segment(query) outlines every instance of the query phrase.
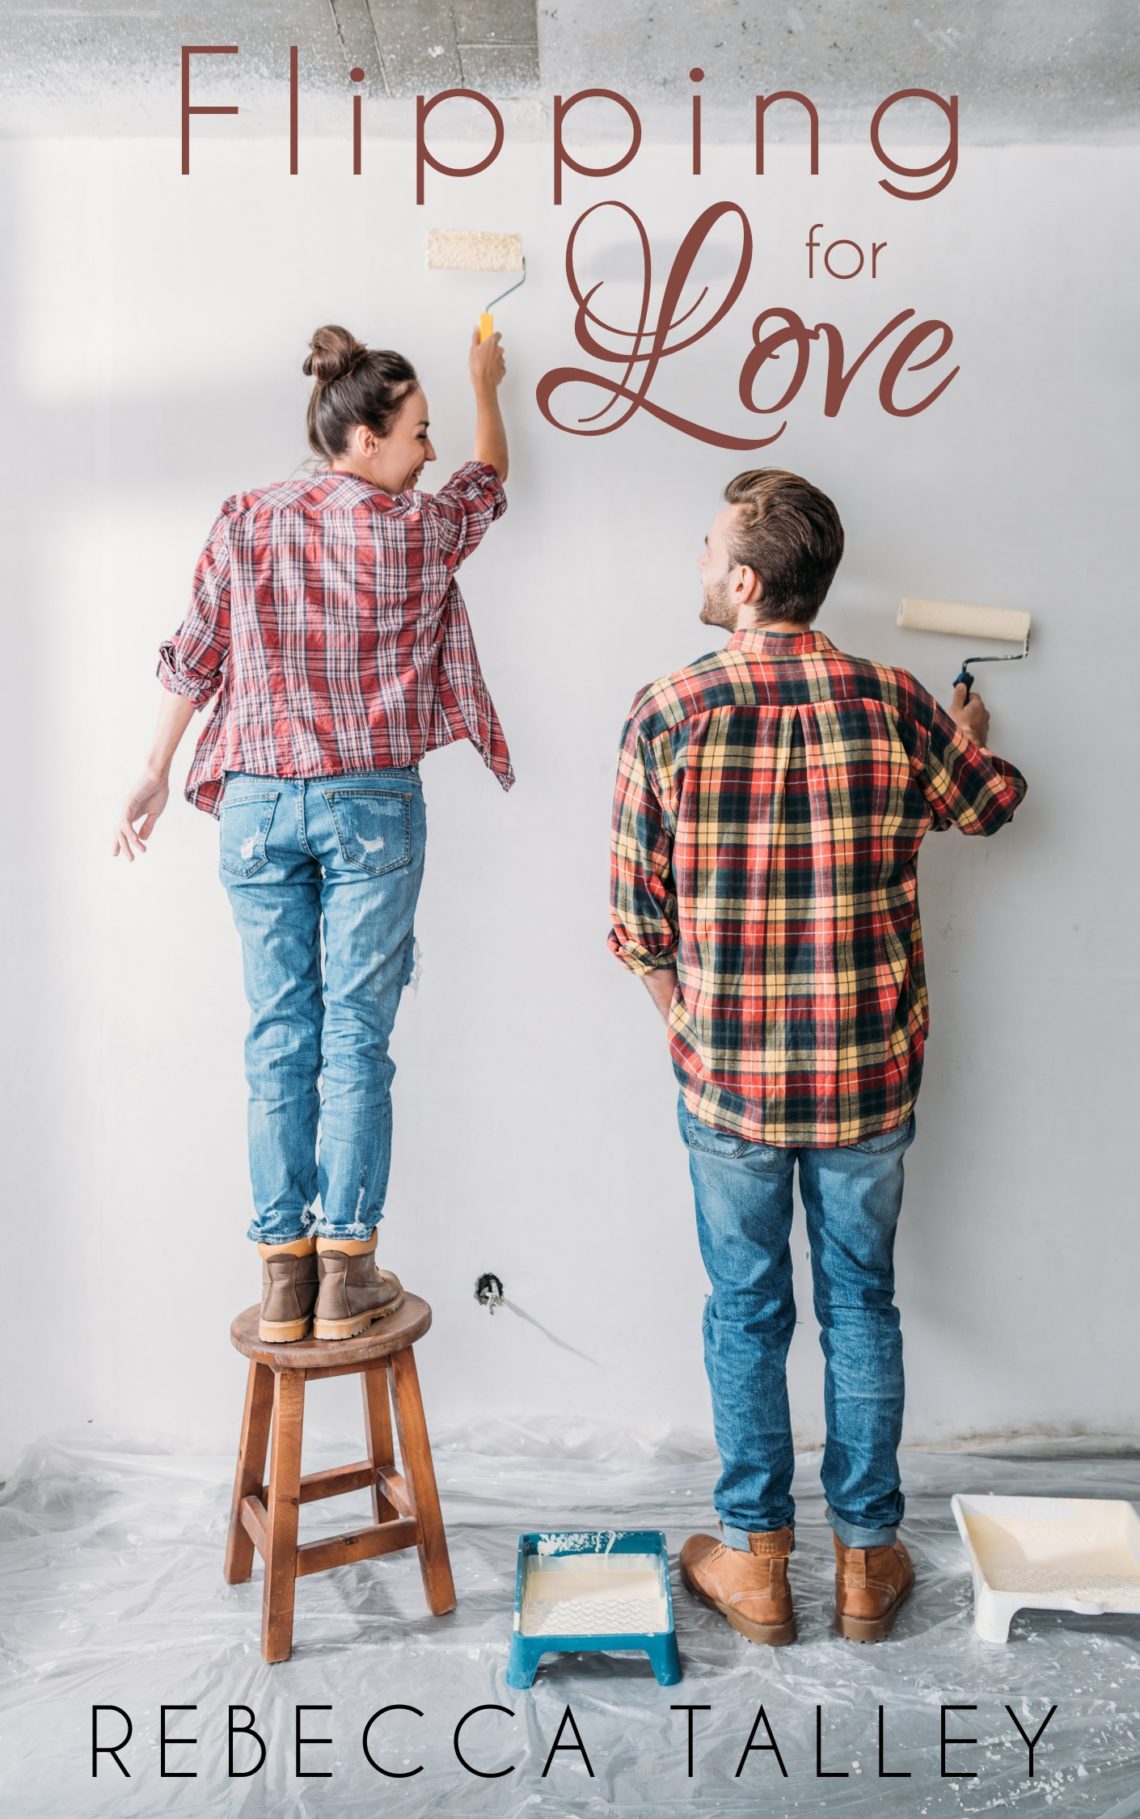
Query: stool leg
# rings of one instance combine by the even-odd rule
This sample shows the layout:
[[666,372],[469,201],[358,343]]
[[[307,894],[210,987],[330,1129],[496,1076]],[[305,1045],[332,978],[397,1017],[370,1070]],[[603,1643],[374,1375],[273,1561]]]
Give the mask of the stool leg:
[[262,1653],[267,1662],[285,1661],[291,1653],[294,1609],[304,1395],[304,1372],[283,1370],[275,1373],[271,1464],[270,1468],[262,1636]]
[[[362,1372],[361,1378],[368,1457],[374,1469],[394,1466],[394,1457],[387,1371],[385,1363]],[[396,1518],[399,1514],[376,1481],[372,1487],[372,1500],[375,1522],[380,1523]]]
[[418,1549],[425,1590],[430,1609],[437,1616],[455,1609],[456,1599],[432,1458],[413,1352],[410,1348],[393,1354],[390,1361],[393,1382],[396,1423],[404,1474],[410,1487],[421,1536]]
[[246,1495],[261,1494],[273,1401],[273,1373],[268,1366],[250,1360],[223,1575],[230,1585],[249,1581],[253,1564],[254,1545],[241,1520],[241,1505]]

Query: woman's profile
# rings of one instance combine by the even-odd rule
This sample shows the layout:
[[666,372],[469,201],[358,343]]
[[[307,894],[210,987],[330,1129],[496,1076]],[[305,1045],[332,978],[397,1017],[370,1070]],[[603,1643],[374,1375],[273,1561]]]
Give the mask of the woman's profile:
[[245,1046],[253,1238],[262,1258],[261,1339],[349,1338],[402,1304],[397,1276],[375,1266],[376,1228],[384,1207],[391,1155],[390,1033],[413,960],[414,922],[424,863],[426,823],[418,762],[433,748],[468,737],[505,789],[514,781],[503,732],[484,684],[455,571],[506,507],[507,443],[497,395],[505,368],[499,336],[472,339],[468,360],[477,408],[473,456],[433,495],[416,487],[425,464],[434,460],[425,395],[413,366],[401,354],[366,347],[341,327],[316,331],[303,371],[314,380],[306,423],[318,470],[226,499],[196,566],[189,608],[175,635],[160,646],[157,674],[165,690],[151,751],[116,826],[112,851],[134,860],[168,802],[170,763],[194,711],[218,696],[187,775],[186,797],[220,819],[220,872],[241,939],[250,1021]]

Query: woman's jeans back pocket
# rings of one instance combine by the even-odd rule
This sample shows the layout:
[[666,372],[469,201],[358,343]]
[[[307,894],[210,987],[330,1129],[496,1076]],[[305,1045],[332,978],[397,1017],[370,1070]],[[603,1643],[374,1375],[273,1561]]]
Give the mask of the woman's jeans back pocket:
[[412,797],[408,791],[360,786],[327,790],[326,798],[342,857],[346,864],[378,876],[407,866],[412,856]]
[[238,785],[231,794],[227,791],[221,806],[220,863],[222,872],[234,877],[251,878],[267,863],[267,842],[275,807],[281,792],[277,790],[251,789],[244,790]]

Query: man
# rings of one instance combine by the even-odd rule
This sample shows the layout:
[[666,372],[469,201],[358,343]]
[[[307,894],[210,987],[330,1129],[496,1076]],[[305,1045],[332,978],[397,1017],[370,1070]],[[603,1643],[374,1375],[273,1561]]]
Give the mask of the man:
[[1011,818],[1027,788],[1019,772],[986,749],[989,714],[959,685],[948,713],[908,673],[841,653],[812,625],[843,553],[843,530],[833,502],[800,476],[763,468],[732,480],[700,561],[704,622],[732,632],[726,646],[641,691],[624,730],[612,823],[612,951],[645,982],[668,1026],[703,1259],[712,1286],[704,1317],[705,1356],[722,1470],[714,1495],[723,1537],[691,1536],[680,1557],[686,1587],[752,1641],[782,1645],[796,1636],[787,1565],[794,1544],[793,1455],[785,1366],[795,1320],[789,1240],[796,1163],[806,1215],[825,1372],[826,1443],[821,1473],[835,1549],[837,1628],[850,1639],[873,1642],[887,1633],[915,1577],[897,1530],[905,1509],[898,1469],[904,1390],[899,1314],[894,1305],[893,1248],[928,1021],[914,862],[930,827],[989,835]]

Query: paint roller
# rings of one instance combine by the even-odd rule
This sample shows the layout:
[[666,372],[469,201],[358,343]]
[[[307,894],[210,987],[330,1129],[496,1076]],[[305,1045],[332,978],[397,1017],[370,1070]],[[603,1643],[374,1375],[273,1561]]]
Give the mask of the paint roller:
[[1016,652],[970,656],[964,659],[954,684],[964,684],[968,702],[974,681],[971,666],[980,662],[1020,660],[1028,656],[1031,617],[1028,611],[905,597],[900,602],[896,623],[902,628],[943,634],[971,640],[986,639],[1022,643],[1022,649]]
[[484,342],[494,332],[493,307],[525,281],[526,271],[521,235],[460,230],[432,229],[427,232],[425,248],[427,270],[451,269],[505,273],[521,272],[521,276],[487,304],[480,316],[479,339]]

